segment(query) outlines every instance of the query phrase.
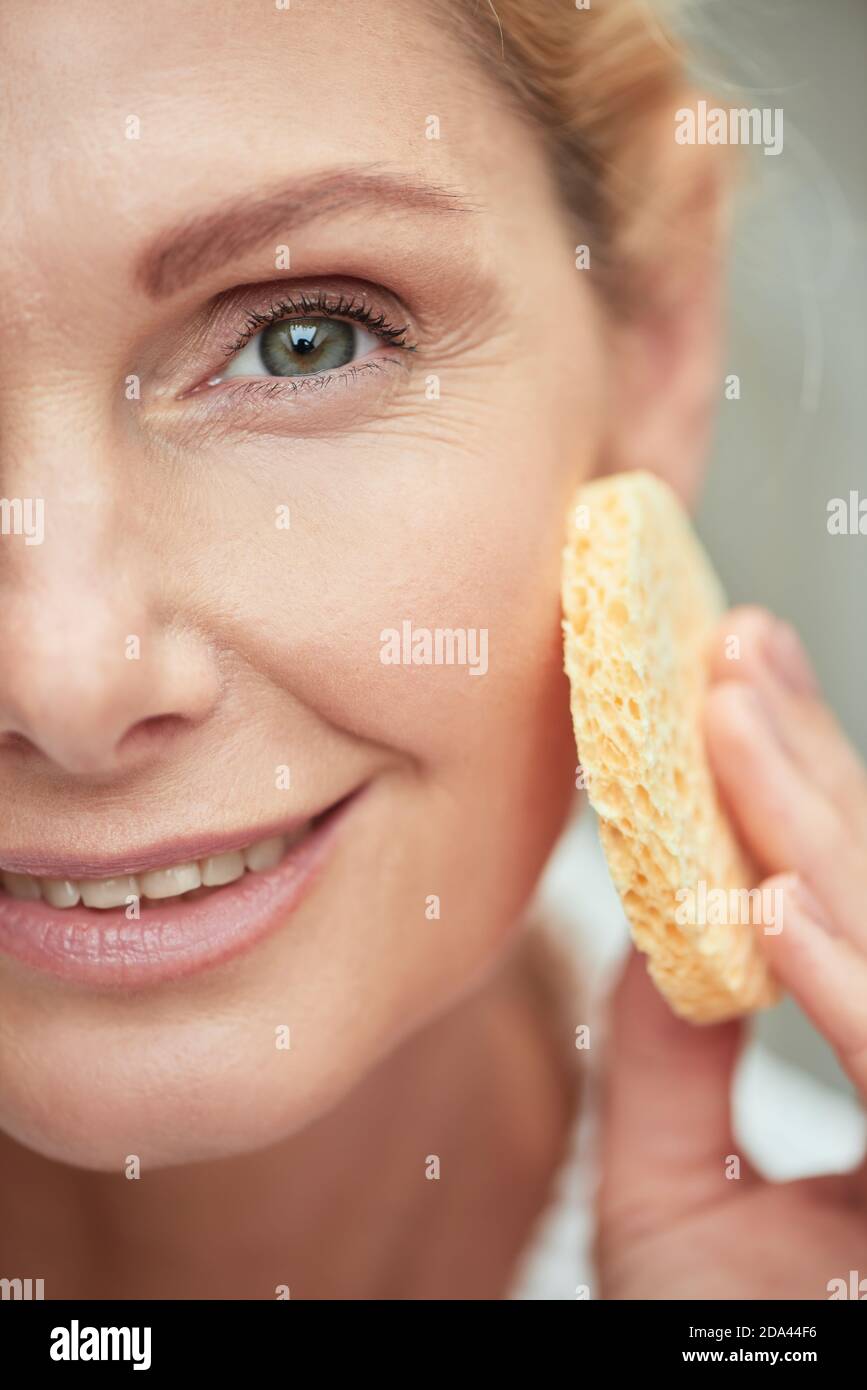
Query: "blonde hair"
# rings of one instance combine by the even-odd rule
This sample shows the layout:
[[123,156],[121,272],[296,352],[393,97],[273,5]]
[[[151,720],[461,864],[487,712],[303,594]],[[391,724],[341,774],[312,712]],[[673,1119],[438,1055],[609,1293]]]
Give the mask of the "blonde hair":
[[650,223],[658,226],[664,211],[654,201],[653,180],[647,165],[650,127],[681,103],[689,90],[684,52],[666,25],[677,0],[590,0],[590,8],[578,9],[574,0],[450,0],[450,14],[479,62],[509,96],[515,109],[531,120],[546,145],[565,206],[586,231],[609,273],[605,284],[613,300],[622,304],[629,298],[633,264]]

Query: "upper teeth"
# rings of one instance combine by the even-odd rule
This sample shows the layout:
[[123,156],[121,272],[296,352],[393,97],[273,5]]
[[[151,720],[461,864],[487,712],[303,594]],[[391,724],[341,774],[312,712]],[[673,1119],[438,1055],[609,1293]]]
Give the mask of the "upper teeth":
[[43,899],[55,908],[72,908],[81,902],[87,908],[108,909],[127,905],[131,898],[160,899],[179,896],[202,887],[216,887],[240,879],[245,872],[262,872],[275,868],[290,847],[298,842],[311,827],[308,823],[293,832],[257,842],[248,847],[188,862],[135,874],[100,879],[78,880],[41,878],[8,871],[0,871],[0,881],[7,894],[18,899]]

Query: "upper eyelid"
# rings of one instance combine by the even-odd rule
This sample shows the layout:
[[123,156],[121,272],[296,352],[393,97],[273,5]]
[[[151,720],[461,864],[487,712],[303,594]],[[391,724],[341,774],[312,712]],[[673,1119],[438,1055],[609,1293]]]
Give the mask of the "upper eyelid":
[[235,340],[224,346],[225,360],[239,352],[259,332],[275,323],[287,320],[295,316],[330,317],[359,323],[370,332],[392,346],[414,352],[418,344],[406,342],[409,323],[390,324],[384,311],[373,308],[364,299],[339,293],[333,298],[326,292],[319,292],[312,297],[306,295],[278,297],[264,310],[247,309],[245,323]]

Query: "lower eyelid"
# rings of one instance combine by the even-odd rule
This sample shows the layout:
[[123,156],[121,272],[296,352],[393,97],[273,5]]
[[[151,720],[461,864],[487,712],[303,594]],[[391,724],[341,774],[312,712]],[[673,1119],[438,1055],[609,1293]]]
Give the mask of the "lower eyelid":
[[255,397],[278,397],[282,395],[293,395],[306,390],[324,390],[327,385],[342,378],[347,382],[364,373],[384,370],[390,365],[401,365],[395,357],[381,357],[360,360],[335,370],[295,376],[275,376],[220,378],[209,381],[206,385],[224,397],[231,396],[249,399]]
[[295,378],[264,377],[231,379],[213,386],[203,385],[165,402],[166,411],[156,410],[153,425],[166,431],[185,449],[199,449],[256,436],[279,438],[321,435],[335,436],[367,426],[379,427],[390,412],[388,406],[412,388],[414,354],[405,349],[389,351],[317,377]]

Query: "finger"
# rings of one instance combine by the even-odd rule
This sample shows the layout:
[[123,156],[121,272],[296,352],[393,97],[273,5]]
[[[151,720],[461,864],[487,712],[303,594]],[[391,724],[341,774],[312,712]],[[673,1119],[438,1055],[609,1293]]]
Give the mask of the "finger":
[[709,669],[711,683],[734,680],[746,682],[758,691],[767,706],[779,735],[797,764],[859,830],[867,839],[867,769],[822,698],[816,678],[795,629],[758,606],[732,609],[722,620],[711,646]]
[[[610,1234],[632,1238],[665,1224],[671,1217],[715,1199],[723,1200],[742,1185],[726,1176],[733,1155],[739,1158],[732,1136],[730,1104],[731,1081],[742,1036],[742,1026],[736,1023],[699,1028],[675,1017],[648,977],[645,957],[633,950],[611,1002],[604,1064],[600,1135],[601,1181],[598,1200],[601,1222]],[[741,1175],[752,1176],[744,1163]]]
[[706,721],[708,751],[722,796],[746,846],[765,874],[796,871],[826,906],[840,930],[867,950],[867,925],[863,906],[867,900],[867,851],[855,838],[844,817],[799,766],[778,739],[765,707],[750,686],[728,681],[712,688],[707,698]]
[[863,1096],[867,1097],[867,958],[835,925],[833,914],[795,874],[768,879],[762,889],[780,894],[778,912],[774,913],[781,930],[760,933],[761,946],[773,971],[834,1049],[845,1071]]

